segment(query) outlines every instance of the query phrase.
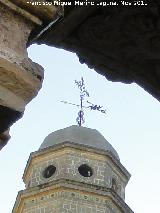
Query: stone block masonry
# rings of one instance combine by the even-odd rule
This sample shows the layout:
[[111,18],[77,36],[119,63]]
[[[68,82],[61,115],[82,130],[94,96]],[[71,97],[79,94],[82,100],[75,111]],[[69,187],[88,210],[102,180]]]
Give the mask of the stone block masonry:
[[[27,1],[17,0],[0,0],[0,67],[0,134],[3,135],[16,120],[22,117],[26,104],[32,100],[36,96],[42,85],[43,79],[43,68],[38,64],[34,62],[30,59],[28,57],[26,45],[31,32],[36,28],[37,29],[43,26],[43,22],[52,21],[56,18],[57,10],[53,5],[48,8],[44,7],[42,8],[34,7],[31,5],[27,4]],[[2,136],[0,142],[0,149],[4,146],[9,138],[9,133],[7,138],[6,136],[4,141]]]
[[[125,202],[125,188],[129,180],[130,175],[120,162],[119,157],[116,151],[109,143],[98,131],[87,128],[75,126],[72,126],[55,132],[47,136],[37,152],[31,153],[24,172],[23,179],[26,189],[19,192],[13,209],[13,213],[133,213],[133,211],[129,208]],[[100,146],[98,149],[96,143],[99,142]],[[101,145],[103,145],[104,149],[100,149]],[[85,144],[87,140],[88,145]]]

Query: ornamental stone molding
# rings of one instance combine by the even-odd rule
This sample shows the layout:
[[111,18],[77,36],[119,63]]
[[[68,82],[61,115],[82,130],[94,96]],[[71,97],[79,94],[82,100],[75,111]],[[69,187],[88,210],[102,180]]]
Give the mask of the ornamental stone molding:
[[10,137],[5,135],[9,132],[7,130],[11,125],[12,123],[22,116],[25,109],[26,104],[32,100],[37,94],[42,85],[43,79],[43,68],[38,64],[34,62],[30,59],[28,57],[26,45],[31,32],[35,29],[39,29],[44,25],[56,19],[58,15],[59,7],[43,5],[43,7],[39,6],[33,6],[25,0],[0,0],[0,67],[0,132],[3,132],[0,136],[0,148],[6,143],[9,138]]

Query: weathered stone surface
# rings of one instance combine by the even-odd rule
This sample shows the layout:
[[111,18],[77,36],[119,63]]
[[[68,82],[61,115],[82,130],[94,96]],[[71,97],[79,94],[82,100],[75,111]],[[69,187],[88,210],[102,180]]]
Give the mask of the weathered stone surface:
[[[46,0],[28,0],[30,1],[22,0],[10,0],[21,8],[26,10],[32,14],[39,18],[44,22],[46,23],[47,22],[52,21],[57,17],[57,13],[62,10],[62,7],[58,6],[55,7],[52,3],[51,5],[50,2]],[[35,2],[41,2],[41,5],[36,5]],[[28,2],[30,3],[25,3]],[[33,3],[33,5],[31,4],[32,3]]]
[[[25,190],[19,192],[13,209],[13,213],[28,213],[32,212],[37,213],[61,213],[63,212],[74,213],[133,213],[133,211],[129,208],[125,202],[125,188],[130,178],[130,174],[115,156],[113,150],[104,149],[98,148],[94,142],[90,148],[85,140],[97,140],[97,143],[102,140],[102,135],[95,130],[91,133],[91,129],[85,128],[86,132],[85,137],[82,133],[81,127],[77,127],[77,132],[79,128],[79,134],[76,132],[77,137],[68,138],[68,134],[66,134],[66,129],[55,132],[55,136],[46,138],[48,142],[56,139],[57,134],[60,133],[58,142],[44,148],[43,145],[38,151],[31,154],[25,170],[23,178],[26,188]],[[88,176],[78,169],[83,165],[88,165],[91,169],[92,173],[84,173]],[[55,166],[54,172],[51,173],[47,168]],[[70,130],[75,129],[71,125]],[[95,138],[93,132],[97,135]],[[84,141],[82,145],[82,140]]]
[[73,144],[81,144],[82,146],[84,145],[88,147],[92,147],[106,151],[112,153],[117,160],[119,160],[119,158],[118,154],[111,144],[100,134],[97,130],[84,127],[75,125],[72,125],[72,126],[61,129],[54,132],[48,135],[43,142],[40,147],[40,150],[45,148],[45,149],[57,144],[63,144],[65,140],[68,141],[69,141]]
[[39,38],[37,39],[37,43],[44,43],[53,46],[59,47],[77,53],[81,63],[86,63],[90,68],[94,68],[98,72],[103,75],[109,80],[114,81],[118,81],[126,83],[130,83],[134,82],[138,84],[160,101],[160,69],[159,71],[160,63],[160,40],[159,36],[160,26],[160,14],[159,9],[160,5],[159,1],[152,1],[152,5],[148,0],[148,6],[114,6],[100,7],[93,6],[89,7],[83,6],[70,6],[64,8],[64,20],[58,23]]
[[[103,195],[100,188],[94,189],[94,186],[88,185],[78,184],[81,186],[75,186],[71,184],[73,183],[66,180],[64,180],[57,183],[48,184],[50,185],[45,186],[40,190],[34,187],[29,190],[25,190],[21,191],[17,197],[17,201],[12,212],[15,213],[28,213],[32,212],[37,213],[92,213],[133,213],[133,212],[122,199],[116,195],[116,193],[109,189],[103,189]],[[92,190],[89,189],[92,188]]]
[[45,23],[55,19],[57,14],[57,9],[53,5],[49,7],[46,6],[42,7],[33,6],[25,1],[15,0],[0,0],[0,67],[0,132],[4,132],[6,130],[18,119],[22,116],[25,109],[26,104],[34,98],[37,94],[42,85],[43,77],[43,68],[38,64],[31,61],[28,57],[26,45],[31,32],[35,29],[41,28],[41,26]]

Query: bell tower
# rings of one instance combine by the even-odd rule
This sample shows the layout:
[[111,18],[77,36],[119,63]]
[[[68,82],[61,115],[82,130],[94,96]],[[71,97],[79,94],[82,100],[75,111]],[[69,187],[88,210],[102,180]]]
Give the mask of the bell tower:
[[79,126],[72,126],[61,130],[54,132],[47,136],[37,152],[31,153],[25,169],[23,179],[26,186],[25,190],[19,192],[13,209],[13,213],[133,213],[133,211],[129,208],[125,202],[125,188],[129,180],[130,175],[123,165],[120,162],[119,156],[115,150],[101,134],[96,130],[91,129]]

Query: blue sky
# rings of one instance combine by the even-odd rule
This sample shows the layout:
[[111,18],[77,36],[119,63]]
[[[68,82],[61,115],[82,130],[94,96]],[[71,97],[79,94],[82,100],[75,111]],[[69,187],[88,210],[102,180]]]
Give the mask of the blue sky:
[[160,171],[159,167],[160,161],[160,157],[159,153],[160,147],[160,128],[159,124],[160,116],[159,102],[141,88],[135,84],[127,85],[120,83],[113,83],[108,81],[102,76],[91,70],[85,65],[80,64],[76,55],[72,53],[59,49],[48,47],[44,45],[39,46],[33,45],[28,50],[30,58],[34,61],[42,65],[45,69],[45,77],[42,88],[37,97],[32,100],[27,106],[23,118],[11,127],[11,139],[6,147],[0,152],[0,166],[1,170],[0,181],[0,212],[5,213],[11,213],[18,191],[25,188],[22,179],[23,172],[30,153],[36,151],[47,135],[56,130],[64,128],[68,126],[76,124],[76,120],[78,109],[73,106],[64,104],[59,101],[64,100],[78,104],[79,98],[79,92],[73,80],[79,80],[83,75],[87,89],[90,94],[90,101],[104,106],[107,110],[107,114],[103,114],[98,112],[88,111],[85,112],[85,122],[84,126],[96,129],[101,132],[117,151],[120,157],[122,163],[131,174],[132,176],[126,189],[126,202],[132,209],[135,213],[143,213],[160,212],[159,199],[160,186],[159,182],[160,176]]

